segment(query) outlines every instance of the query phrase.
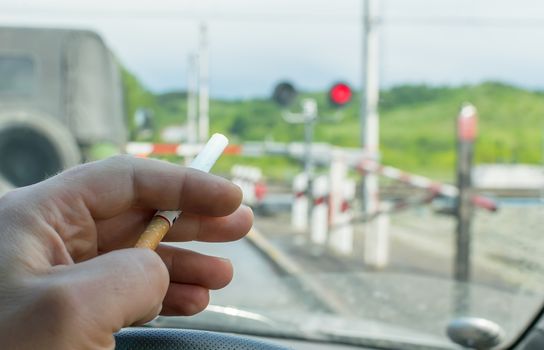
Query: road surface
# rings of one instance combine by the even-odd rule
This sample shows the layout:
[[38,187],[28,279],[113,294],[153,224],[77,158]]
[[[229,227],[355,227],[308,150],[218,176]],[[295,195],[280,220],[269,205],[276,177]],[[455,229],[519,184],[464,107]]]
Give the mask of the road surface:
[[270,309],[292,308],[294,304],[302,308],[305,303],[305,299],[300,290],[293,282],[292,277],[283,276],[246,238],[236,242],[226,243],[206,243],[196,242],[180,243],[176,245],[206,254],[228,258],[232,261],[234,268],[234,277],[230,285],[220,291],[211,291],[211,305],[234,306],[245,309],[259,309],[265,306]]

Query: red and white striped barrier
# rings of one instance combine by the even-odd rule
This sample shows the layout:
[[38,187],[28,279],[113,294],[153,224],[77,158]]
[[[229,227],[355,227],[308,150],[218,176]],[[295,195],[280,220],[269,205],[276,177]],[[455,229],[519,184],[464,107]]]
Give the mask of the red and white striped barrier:
[[[357,166],[357,170],[364,173],[375,173],[409,185],[415,187],[424,189],[443,196],[456,198],[459,194],[459,191],[457,187],[452,185],[440,183],[419,175],[411,174],[390,166],[384,166],[374,161],[368,160],[364,160]],[[481,208],[491,211],[495,211],[498,209],[497,205],[493,200],[483,196],[475,195],[472,200],[473,204]]]
[[[130,142],[125,146],[126,153],[132,155],[140,157],[161,156],[196,156],[204,146],[204,144],[174,144],[160,143],[138,142]],[[228,145],[223,154],[234,155],[238,155],[242,154],[243,148],[239,145]]]
[[[441,183],[422,176],[409,173],[394,167],[382,165],[375,160],[365,157],[363,161],[354,161],[360,158],[366,154],[350,149],[342,149],[342,151],[347,158],[347,163],[355,167],[359,172],[381,175],[406,184],[448,197],[457,197],[459,192],[456,186]],[[197,144],[168,144],[141,142],[129,142],[126,147],[126,153],[141,157],[173,155],[189,157],[194,156],[200,151],[203,145]],[[258,156],[266,154],[283,154],[298,157],[300,152],[298,143],[285,144],[275,143],[250,143],[240,145],[229,145],[223,154],[236,155]],[[498,208],[496,203],[491,199],[484,196],[477,195],[472,198],[472,203],[476,206],[491,211],[496,211]],[[322,145],[323,150],[320,154],[330,154],[322,159],[333,162],[334,155],[339,149]],[[370,196],[375,196],[375,194],[367,194]]]
[[[241,155],[249,157],[256,157],[266,155],[281,155],[297,159],[303,159],[306,155],[306,146],[302,143],[298,142],[288,143],[266,142],[245,142],[242,144],[232,144],[227,147],[224,154],[229,155]],[[142,157],[171,155],[184,156],[196,156],[203,146],[202,144],[190,144],[188,143],[178,144],[141,142],[129,142],[125,148],[126,153]],[[315,164],[328,165],[331,161],[333,155],[339,148],[323,143],[315,143],[311,145],[314,157]],[[354,166],[359,163],[360,159],[371,159],[367,153],[362,150],[355,148],[340,148],[350,166]]]

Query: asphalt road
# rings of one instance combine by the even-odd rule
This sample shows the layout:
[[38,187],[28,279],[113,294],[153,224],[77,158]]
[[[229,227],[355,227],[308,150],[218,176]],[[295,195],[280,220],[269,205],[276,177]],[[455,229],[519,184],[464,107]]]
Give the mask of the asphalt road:
[[282,309],[305,308],[306,301],[300,290],[293,282],[292,278],[283,276],[276,269],[248,240],[243,239],[237,242],[225,243],[204,243],[198,242],[180,243],[179,246],[206,254],[227,258],[232,261],[234,268],[234,277],[230,285],[223,289],[211,293],[211,304],[225,306],[233,306],[244,309]]

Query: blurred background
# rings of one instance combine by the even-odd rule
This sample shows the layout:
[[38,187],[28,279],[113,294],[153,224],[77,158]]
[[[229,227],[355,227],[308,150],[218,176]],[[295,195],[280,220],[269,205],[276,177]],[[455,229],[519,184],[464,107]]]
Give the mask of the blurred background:
[[[504,329],[498,342],[508,342],[521,332],[541,306],[544,281],[544,245],[541,238],[544,180],[544,81],[540,73],[544,59],[544,4],[536,0],[506,1],[357,0],[333,1],[169,1],[0,1],[0,192],[35,183],[77,164],[123,153],[188,164],[212,133],[221,131],[232,143],[213,170],[242,186],[246,201],[257,213],[255,229],[246,242],[224,248],[195,245],[200,250],[239,259],[240,265],[261,266],[264,278],[255,280],[242,268],[228,293],[211,295],[213,304],[251,310],[288,322],[282,313],[294,306],[303,315],[317,305],[317,315],[340,315],[347,320],[367,320],[417,331],[418,340],[449,349],[444,330],[462,315],[488,319]],[[254,297],[247,295],[247,284],[271,291],[270,284],[288,286]],[[176,320],[178,326],[205,327],[197,321],[204,315],[188,321]]]

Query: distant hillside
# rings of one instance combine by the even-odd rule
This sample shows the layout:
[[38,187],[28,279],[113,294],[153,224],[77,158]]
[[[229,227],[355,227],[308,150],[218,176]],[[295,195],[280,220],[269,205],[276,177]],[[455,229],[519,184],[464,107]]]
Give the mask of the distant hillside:
[[[544,122],[544,93],[529,91],[500,83],[490,82],[472,86],[448,87],[431,87],[423,85],[398,86],[381,92],[380,107],[380,139],[383,162],[405,169],[446,178],[451,177],[455,160],[454,135],[456,117],[462,102],[472,102],[479,110],[479,136],[476,147],[476,161],[482,163],[507,162],[538,163],[542,161],[542,141]],[[303,126],[291,125],[282,120],[279,108],[268,100],[253,99],[240,101],[230,101],[212,100],[210,109],[211,121],[211,131],[219,131],[227,134],[236,142],[270,139],[281,141],[301,140],[303,136]],[[316,97],[320,106],[321,123],[316,126],[316,140],[343,146],[357,147],[359,143],[359,101],[354,101],[340,112],[341,120],[336,122],[326,121],[334,119],[334,111],[329,107],[324,93],[309,93],[302,95]],[[186,95],[180,91],[153,96],[135,82],[135,78],[127,74],[129,90],[128,95],[129,111],[133,111],[135,105],[142,104],[154,110],[158,129],[171,125],[184,123],[186,116]]]

